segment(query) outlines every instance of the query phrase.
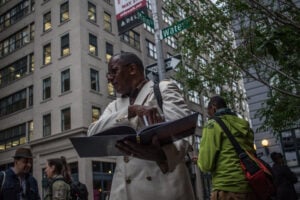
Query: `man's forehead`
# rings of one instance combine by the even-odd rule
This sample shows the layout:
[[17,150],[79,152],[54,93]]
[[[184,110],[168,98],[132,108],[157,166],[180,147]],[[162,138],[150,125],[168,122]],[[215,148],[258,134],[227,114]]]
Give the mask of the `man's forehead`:
[[116,55],[112,57],[111,58],[109,62],[110,63],[115,63],[120,61],[120,55]]
[[34,161],[33,160],[32,158],[22,158],[18,159],[18,160],[25,163],[30,162]]

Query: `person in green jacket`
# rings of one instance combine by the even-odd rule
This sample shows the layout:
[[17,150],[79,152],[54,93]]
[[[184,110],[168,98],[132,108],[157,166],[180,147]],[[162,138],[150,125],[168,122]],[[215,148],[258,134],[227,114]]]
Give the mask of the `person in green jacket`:
[[44,200],[70,200],[70,187],[69,183],[71,182],[71,177],[68,170],[68,166],[65,157],[62,156],[61,158],[56,158],[47,160],[47,165],[45,169],[45,173],[49,181],[49,186],[48,186]]
[[200,169],[204,172],[210,172],[212,176],[212,185],[211,200],[223,200],[227,199],[236,200],[255,200],[256,198],[246,179],[241,167],[239,159],[235,150],[229,139],[227,137],[225,133],[219,125],[212,117],[217,116],[221,118],[243,149],[253,153],[255,152],[253,143],[254,137],[253,132],[250,127],[248,122],[245,120],[240,118],[227,107],[227,104],[223,98],[219,96],[215,96],[210,99],[208,106],[208,115],[212,118],[204,125],[197,163]]

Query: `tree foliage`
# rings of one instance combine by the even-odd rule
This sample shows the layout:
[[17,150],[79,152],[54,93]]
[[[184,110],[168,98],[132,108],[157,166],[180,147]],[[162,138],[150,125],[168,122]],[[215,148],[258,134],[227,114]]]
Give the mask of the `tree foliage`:
[[189,1],[185,0],[164,1],[171,13],[179,13],[183,10],[186,16],[193,16],[193,25],[187,30],[177,36],[180,48],[176,49],[184,56],[184,62],[177,75],[180,80],[191,90],[195,90],[206,97],[218,93],[224,96],[233,106],[245,98],[244,94],[236,84],[243,78],[258,81],[269,88],[268,99],[264,102],[264,106],[256,114],[263,122],[262,129],[272,128],[276,133],[291,126],[300,120],[300,10],[300,1],[284,0],[271,0],[267,1],[249,0],[225,0],[212,2],[208,0]]

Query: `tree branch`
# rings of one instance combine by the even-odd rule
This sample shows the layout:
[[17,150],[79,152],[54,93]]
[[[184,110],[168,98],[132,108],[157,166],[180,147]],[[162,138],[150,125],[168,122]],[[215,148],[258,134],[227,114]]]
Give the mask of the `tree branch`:
[[251,2],[257,5],[257,6],[262,9],[260,10],[272,18],[275,22],[277,21],[282,23],[283,24],[289,25],[294,27],[299,33],[300,29],[300,25],[298,24],[294,21],[290,19],[278,12],[276,12],[276,14],[272,12],[263,5],[257,1],[255,0],[249,0],[250,4]]

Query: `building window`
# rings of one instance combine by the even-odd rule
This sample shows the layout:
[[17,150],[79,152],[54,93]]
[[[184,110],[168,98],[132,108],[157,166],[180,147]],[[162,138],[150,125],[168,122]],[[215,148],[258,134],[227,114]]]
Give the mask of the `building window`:
[[137,49],[140,49],[140,35],[136,32],[131,30],[129,31],[128,31],[121,35],[121,40],[124,42]]
[[43,100],[45,100],[51,97],[51,77],[49,77],[43,80]]
[[35,33],[35,25],[36,24],[32,23],[30,25],[30,40],[32,41],[34,39]]
[[93,122],[97,121],[100,117],[101,113],[101,109],[98,107],[94,107],[93,105],[92,110],[92,122]]
[[143,25],[146,30],[151,33],[154,34],[154,28],[153,28],[150,26],[144,23]]
[[107,42],[106,43],[106,61],[109,62],[109,61],[113,55],[113,45]]
[[5,4],[10,1],[13,1],[11,0],[0,0],[0,6],[4,5]]
[[3,116],[10,114],[15,112],[26,108],[27,96],[26,92],[26,88],[24,89],[6,97],[0,99],[0,117]]
[[172,25],[174,22],[174,17],[173,17],[163,9],[162,10],[162,17],[163,21],[169,25]]
[[67,34],[61,37],[61,56],[66,56],[70,54],[70,47],[69,38],[69,34]]
[[31,25],[24,28],[16,33],[1,41],[0,42],[0,58],[9,54],[19,49],[24,46],[28,43],[30,42],[30,38],[31,38],[30,34],[34,34],[30,32],[32,27],[34,27],[34,24],[31,24]]
[[116,95],[115,92],[113,85],[110,83],[108,83],[107,87],[108,95],[111,96],[115,96]]
[[32,12],[35,11],[35,0],[31,0],[31,10]]
[[171,36],[173,37],[169,37],[165,38],[165,43],[166,41],[167,45],[175,49],[177,48],[176,40],[175,37]]
[[150,10],[151,12],[152,8],[152,5],[150,0],[147,0],[146,3],[146,5],[149,11]]
[[88,20],[93,21],[91,22],[96,22],[96,6],[93,4],[89,2],[88,3]]
[[[280,136],[282,149],[284,153],[284,156],[286,160],[286,162],[289,167],[298,166],[300,162],[299,157],[300,159],[300,128],[296,128],[287,130],[281,132]],[[297,126],[296,122],[295,125]]]
[[69,3],[68,1],[66,2],[62,4],[61,3],[60,10],[60,21],[61,23],[69,19]]
[[34,126],[33,121],[29,121],[28,124],[28,132],[27,141],[30,142],[32,140],[34,132]]
[[29,89],[29,98],[28,102],[29,106],[33,106],[33,86],[30,86]]
[[98,56],[97,43],[97,37],[91,34],[89,34],[89,53],[95,56]]
[[109,31],[107,32],[112,32],[111,16],[111,15],[105,12],[104,13],[104,30]]
[[73,181],[79,181],[78,174],[78,162],[71,162],[73,163],[68,163],[70,170],[71,176]]
[[148,56],[152,58],[157,59],[157,52],[155,44],[151,42],[148,40],[146,40],[146,45]]
[[25,0],[10,9],[6,12],[4,14],[0,15],[0,31],[1,31],[10,26],[16,23],[22,19],[26,15],[30,12],[29,5],[29,0]]
[[29,56],[29,71],[32,72],[33,72],[35,67],[34,58],[34,53],[31,53]]
[[45,32],[51,29],[52,28],[51,19],[51,12],[47,12],[49,13],[44,14],[43,19],[43,31]]
[[51,135],[51,113],[44,115],[43,118],[43,135],[44,137],[47,136]]
[[61,93],[63,93],[70,90],[70,69],[68,69],[61,72]]
[[90,69],[91,86],[91,89],[97,91],[99,91],[99,75],[98,71],[94,70],[95,69]]
[[43,47],[43,64],[46,65],[51,63],[51,45],[50,43],[46,45]]
[[189,91],[188,93],[188,97],[189,101],[194,103],[200,105],[200,96],[199,92],[195,91],[191,90],[193,91]]
[[61,130],[64,131],[71,129],[71,110],[70,108],[66,108],[66,109],[61,110]]
[[28,66],[27,63],[27,56],[24,57],[9,65],[1,69],[0,70],[0,87],[6,86],[7,85],[18,79],[22,78],[26,74]]
[[0,131],[0,151],[6,150],[19,145],[27,143],[26,142],[26,123],[24,123],[19,125],[3,130]]
[[96,199],[106,199],[109,197],[112,180],[113,175],[116,164],[114,163],[106,162],[92,161],[92,166],[93,176],[92,174],[93,180],[93,187],[94,195],[99,198]]

